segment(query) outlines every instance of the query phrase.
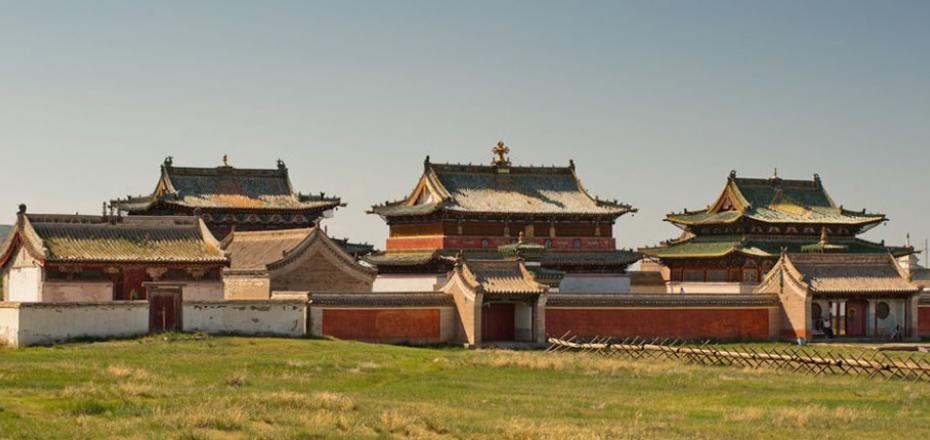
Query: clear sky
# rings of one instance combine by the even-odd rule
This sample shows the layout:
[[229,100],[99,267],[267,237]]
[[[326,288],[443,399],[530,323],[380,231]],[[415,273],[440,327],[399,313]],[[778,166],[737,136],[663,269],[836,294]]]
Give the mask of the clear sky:
[[327,223],[332,234],[383,245],[387,229],[379,218],[364,213],[373,203],[405,196],[419,177],[426,154],[436,162],[490,162],[492,146],[501,138],[509,144],[516,164],[567,164],[572,157],[587,188],[597,195],[629,202],[641,210],[635,217],[623,217],[615,231],[621,246],[634,247],[677,236],[677,229],[661,220],[668,211],[703,208],[718,195],[731,168],[746,176],[770,177],[775,167],[784,178],[808,178],[819,172],[837,204],[887,213],[892,220],[867,236],[901,244],[907,231],[920,243],[930,235],[930,1],[781,1],[505,2],[118,1],[2,2],[0,11],[0,223],[13,223],[18,203],[28,203],[30,212],[99,213],[102,200],[152,191],[164,156],[172,155],[179,166],[216,166],[225,153],[235,167],[274,167],[276,158],[285,159],[298,190],[340,195],[349,205]]

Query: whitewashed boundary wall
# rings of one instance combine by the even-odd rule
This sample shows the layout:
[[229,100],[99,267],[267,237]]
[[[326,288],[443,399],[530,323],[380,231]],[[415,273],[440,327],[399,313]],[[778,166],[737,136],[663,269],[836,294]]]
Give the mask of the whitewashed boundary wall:
[[148,333],[149,328],[148,303],[144,301],[107,301],[94,303],[16,303],[12,302],[0,303],[0,336],[4,344],[18,347],[51,343],[84,338],[95,339],[139,336]]
[[196,332],[240,334],[247,335],[267,335],[297,337],[306,336],[308,302],[299,300],[238,300],[234,301],[185,301],[182,315],[184,331]]
[[[15,347],[49,344],[79,339],[100,339],[133,337],[149,334],[149,303],[145,301],[105,301],[93,303],[40,303],[0,302],[0,344]],[[181,313],[183,331],[225,334],[301,337],[307,334],[308,305],[306,301],[294,300],[264,300],[260,301],[185,301]]]

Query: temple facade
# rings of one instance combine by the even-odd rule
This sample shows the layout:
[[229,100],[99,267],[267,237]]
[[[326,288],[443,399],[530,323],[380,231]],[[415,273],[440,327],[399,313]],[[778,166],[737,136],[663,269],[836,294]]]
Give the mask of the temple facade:
[[493,150],[495,158],[491,165],[438,164],[425,159],[423,173],[410,193],[401,200],[373,206],[370,213],[378,215],[388,224],[390,230],[385,251],[368,257],[366,261],[378,268],[379,276],[375,283],[375,291],[430,291],[445,281],[460,253],[470,259],[500,258],[500,248],[520,243],[540,247],[539,263],[543,269],[565,272],[558,288],[563,291],[579,290],[613,292],[629,292],[629,279],[623,275],[627,267],[638,260],[639,255],[632,251],[618,250],[613,235],[617,218],[637,210],[615,200],[603,200],[589,194],[577,177],[573,161],[566,167],[513,166],[507,155],[510,149],[501,142]]
[[905,255],[914,251],[910,248],[894,248],[856,237],[887,220],[884,214],[870,213],[865,210],[853,211],[836,204],[828,194],[818,174],[811,180],[792,180],[780,178],[776,175],[767,179],[738,177],[735,171],[730,174],[719,197],[706,209],[667,214],[666,220],[684,231],[680,237],[667,241],[656,247],[641,248],[640,252],[647,258],[643,267],[662,271],[666,277],[668,293],[750,293],[779,259],[782,252],[885,254]]
[[14,229],[0,247],[0,270],[3,280],[3,300],[19,302],[96,302],[148,299],[149,288],[162,282],[184,287],[186,297],[193,300],[223,300],[222,270],[230,262],[202,221],[195,217],[126,217],[30,214],[24,204],[20,208]]
[[308,228],[317,226],[319,218],[329,216],[337,208],[345,206],[338,197],[326,197],[325,193],[310,195],[294,191],[287,168],[283,161],[279,160],[276,169],[240,169],[230,166],[225,155],[222,166],[211,168],[175,167],[170,156],[161,165],[161,173],[153,193],[143,196],[129,196],[111,201],[111,206],[132,216],[137,215],[159,216],[172,215],[188,216],[199,215],[217,239],[222,239],[233,230],[245,231]]

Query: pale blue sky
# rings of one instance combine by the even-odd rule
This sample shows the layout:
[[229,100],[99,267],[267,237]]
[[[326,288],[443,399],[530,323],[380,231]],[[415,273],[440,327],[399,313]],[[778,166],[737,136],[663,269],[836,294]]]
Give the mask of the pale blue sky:
[[172,1],[0,2],[0,144],[4,165],[0,171],[0,223],[12,223],[17,204],[27,202],[31,211],[98,213],[103,199],[152,191],[162,158],[172,154],[177,165],[214,166],[225,153],[237,167],[272,167],[279,156],[287,162],[298,190],[341,195],[349,205],[327,223],[332,234],[383,245],[387,231],[379,217],[363,214],[372,203],[401,197],[414,186],[427,153],[437,162],[487,162],[498,138],[510,144],[515,164],[566,164],[572,157],[586,186],[597,195],[633,203],[641,212],[621,220],[615,231],[621,246],[635,247],[675,236],[678,230],[661,220],[668,211],[702,207],[714,200],[731,168],[746,176],[770,176],[776,166],[781,176],[807,178],[818,171],[837,203],[886,213],[893,221],[867,234],[871,239],[901,243],[907,231],[922,243],[930,234],[927,188],[930,176],[930,1],[616,2],[387,2],[240,2]]

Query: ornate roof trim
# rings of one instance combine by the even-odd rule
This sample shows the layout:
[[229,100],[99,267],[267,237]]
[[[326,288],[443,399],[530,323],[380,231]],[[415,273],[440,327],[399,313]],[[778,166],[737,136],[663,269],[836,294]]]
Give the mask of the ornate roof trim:
[[[373,206],[368,212],[385,218],[428,215],[442,210],[457,214],[482,215],[505,214],[549,217],[568,216],[600,216],[616,218],[628,213],[638,212],[632,206],[614,201],[602,200],[591,195],[578,178],[573,162],[567,167],[511,166],[509,160],[499,159],[491,165],[431,163],[428,156],[424,163],[424,171],[413,190],[404,199]],[[554,204],[549,202],[530,205],[519,203],[508,209],[506,201],[492,205],[501,209],[487,209],[479,203],[474,202],[473,198],[503,197],[497,193],[517,195],[525,199],[541,198],[533,193],[548,191],[544,188],[520,188],[516,182],[528,177],[553,178],[561,177],[571,179],[571,189],[566,182],[557,190],[548,190],[557,194],[577,194],[572,200],[570,195],[566,203],[574,202],[576,206],[559,209],[548,206]],[[472,178],[460,191],[452,191],[444,181],[456,176]],[[525,185],[542,185],[543,181],[527,181]],[[425,201],[422,197],[423,191],[429,191],[430,201]],[[471,194],[476,191],[487,191],[490,193],[479,196]],[[478,176],[486,181],[477,181]]]
[[[683,228],[690,226],[710,224],[730,224],[746,218],[765,223],[796,224],[843,224],[867,227],[888,220],[884,214],[850,211],[836,204],[823,185],[819,176],[815,175],[813,180],[796,180],[782,179],[776,176],[766,179],[736,177],[735,170],[729,176],[723,190],[712,205],[705,209],[668,214],[664,220]],[[757,196],[749,196],[748,191],[754,187]],[[723,209],[728,200],[732,209]],[[800,200],[801,195],[806,195],[808,201]],[[764,189],[759,193],[758,188]]]
[[[148,195],[112,200],[110,203],[127,213],[144,212],[160,205],[177,206],[192,209],[223,210],[298,211],[324,211],[346,205],[337,197],[327,197],[322,193],[318,195],[306,195],[294,192],[287,167],[279,160],[277,169],[263,169],[235,168],[226,164],[215,168],[187,167],[173,167],[173,159],[169,157],[164,161],[156,188]],[[233,185],[240,191],[209,193],[188,182],[186,190],[178,183],[178,179],[214,181],[207,188],[224,188],[224,184],[216,183],[217,178],[239,182]]]

